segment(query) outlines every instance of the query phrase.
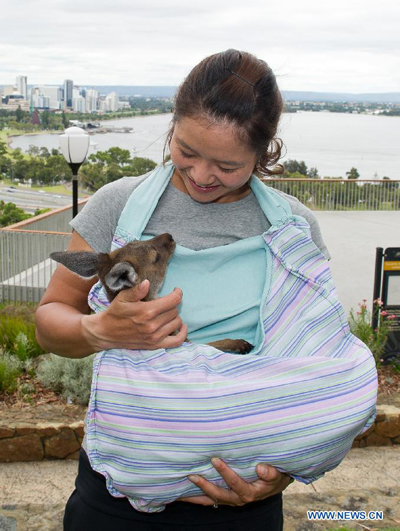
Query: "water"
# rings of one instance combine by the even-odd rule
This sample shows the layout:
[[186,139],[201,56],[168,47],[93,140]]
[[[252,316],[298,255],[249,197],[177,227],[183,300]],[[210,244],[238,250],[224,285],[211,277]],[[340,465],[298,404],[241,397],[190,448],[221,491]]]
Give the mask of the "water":
[[[308,167],[317,167],[321,176],[342,177],[353,167],[357,168],[362,179],[381,178],[385,176],[395,179],[400,179],[400,118],[368,115],[304,112],[284,115],[280,124],[279,135],[284,142],[286,150],[283,160],[289,159],[304,160]],[[115,146],[130,150],[132,154],[153,159],[158,163],[162,161],[163,148],[166,135],[172,115],[143,116],[103,122],[105,125],[128,126],[133,127],[134,132],[125,134],[113,133],[92,135],[90,140],[98,145],[90,147],[89,154],[98,150],[103,151]],[[11,146],[26,151],[31,144],[40,147],[55,148],[59,146],[58,135],[43,135],[15,137]]]

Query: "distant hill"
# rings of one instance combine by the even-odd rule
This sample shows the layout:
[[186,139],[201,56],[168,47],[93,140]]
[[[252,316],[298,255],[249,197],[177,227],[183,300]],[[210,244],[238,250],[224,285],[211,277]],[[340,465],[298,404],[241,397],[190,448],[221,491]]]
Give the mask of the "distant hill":
[[400,93],[367,93],[361,94],[339,93],[311,92],[301,91],[282,91],[285,101],[310,101],[333,102],[358,102],[381,103],[400,103]]
[[[342,93],[320,92],[298,91],[282,91],[285,100],[290,101],[310,101],[333,102],[359,102],[382,103],[400,103],[400,93],[364,93],[360,94]],[[100,86],[80,84],[79,87],[93,88],[97,90],[102,94],[107,94],[111,92],[116,92],[121,96],[126,96],[159,97],[172,98],[177,90],[178,86],[108,86],[106,85]],[[3,87],[0,85],[1,89],[3,93]],[[33,85],[28,85],[29,88]]]
[[178,87],[174,86],[101,86],[83,85],[82,83],[81,87],[93,88],[97,90],[102,94],[107,94],[111,92],[115,92],[122,96],[134,96],[136,95],[144,97],[161,97],[172,98],[174,95]]
[[[303,91],[282,91],[285,100],[289,101],[310,101],[333,102],[359,102],[400,103],[400,93],[386,93],[376,94],[370,93],[361,94],[339,93],[309,92]],[[173,97],[178,87],[174,86],[96,86],[92,88],[98,89],[100,93],[105,94],[111,92],[116,92],[120,95],[130,96],[139,95],[146,97]]]

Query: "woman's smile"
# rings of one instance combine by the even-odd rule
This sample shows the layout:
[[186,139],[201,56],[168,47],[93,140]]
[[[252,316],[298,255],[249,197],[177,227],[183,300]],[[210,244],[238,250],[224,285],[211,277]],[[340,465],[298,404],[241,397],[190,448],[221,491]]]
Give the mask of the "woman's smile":
[[213,191],[220,186],[218,185],[201,185],[197,183],[187,174],[190,183],[193,187],[196,190],[203,193],[209,193]]

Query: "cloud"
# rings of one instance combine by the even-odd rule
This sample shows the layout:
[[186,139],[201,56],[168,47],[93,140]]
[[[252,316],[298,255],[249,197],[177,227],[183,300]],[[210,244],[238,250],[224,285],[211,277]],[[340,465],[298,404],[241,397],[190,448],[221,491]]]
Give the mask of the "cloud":
[[264,59],[274,68],[284,89],[323,90],[348,92],[385,91],[399,91],[400,43],[398,28],[400,24],[400,13],[395,1],[381,0],[378,4],[371,0],[337,0],[333,5],[314,0],[281,0],[269,5],[263,0],[255,0],[247,4],[237,0],[185,2],[181,0],[147,2],[143,0],[87,0],[83,2],[76,0],[19,0],[17,13],[5,0],[0,0],[0,54],[2,58],[0,69],[0,85],[14,83],[16,75],[26,74],[30,83],[61,84],[65,78],[72,78],[76,84],[177,85],[196,63],[206,56],[231,47],[249,51]]

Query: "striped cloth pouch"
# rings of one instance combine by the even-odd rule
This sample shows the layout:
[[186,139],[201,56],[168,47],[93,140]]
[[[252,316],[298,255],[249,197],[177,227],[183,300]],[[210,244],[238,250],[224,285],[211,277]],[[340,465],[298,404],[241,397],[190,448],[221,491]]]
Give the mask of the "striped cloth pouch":
[[[353,439],[374,422],[377,387],[377,377],[373,356],[364,344],[350,333],[344,312],[337,299],[328,264],[308,235],[306,222],[298,218],[274,227],[263,235],[272,257],[272,281],[262,311],[265,339],[260,351],[243,356],[224,353],[209,346],[187,342],[178,348],[166,350],[110,350],[99,353],[95,359],[91,397],[86,422],[86,448],[93,469],[105,476],[108,490],[114,497],[127,497],[135,509],[146,512],[160,512],[169,503],[183,497],[199,495],[201,491],[186,478],[190,474],[198,474],[220,486],[227,486],[209,462],[212,457],[220,457],[245,480],[256,481],[255,467],[259,463],[268,463],[305,483],[311,482],[338,465],[350,449]],[[89,303],[95,311],[103,311],[109,303],[100,284],[96,284],[89,295]]]

